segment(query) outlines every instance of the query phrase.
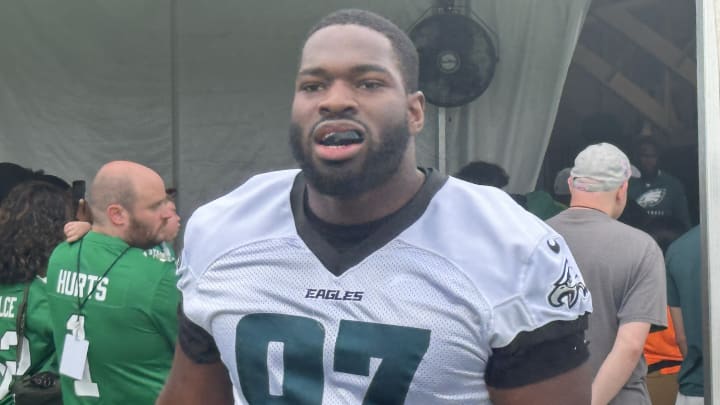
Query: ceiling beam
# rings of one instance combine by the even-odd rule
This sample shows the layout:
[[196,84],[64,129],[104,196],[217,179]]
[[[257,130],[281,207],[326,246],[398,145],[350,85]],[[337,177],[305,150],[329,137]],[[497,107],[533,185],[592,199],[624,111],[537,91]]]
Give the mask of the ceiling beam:
[[669,69],[688,82],[693,86],[696,86],[696,63],[684,51],[667,40],[629,12],[626,8],[614,6],[592,11],[595,17],[622,33],[629,39],[659,60]]
[[664,107],[638,85],[633,82],[627,77],[617,70],[609,63],[589,49],[578,42],[572,62],[581,67],[624,100],[633,106],[647,119],[660,129],[666,133],[672,133],[669,118]]
[[624,1],[612,0],[605,4],[601,4],[596,7],[591,8],[594,10],[605,10],[618,9],[618,8],[627,10],[627,9],[644,7],[647,6],[657,4],[657,0],[626,0]]

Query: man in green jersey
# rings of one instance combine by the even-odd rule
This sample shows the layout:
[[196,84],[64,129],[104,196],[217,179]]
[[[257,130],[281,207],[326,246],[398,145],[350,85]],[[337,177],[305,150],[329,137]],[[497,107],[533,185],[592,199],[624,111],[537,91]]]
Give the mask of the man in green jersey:
[[94,221],[90,232],[77,242],[64,243],[57,247],[50,259],[47,286],[55,344],[58,349],[64,403],[68,405],[79,404],[153,404],[163,384],[171,364],[177,330],[176,311],[179,296],[175,284],[174,263],[146,254],[147,250],[163,241],[168,221],[173,215],[161,177],[150,169],[134,162],[116,161],[102,166],[93,181],[88,199]]
[[[145,255],[152,255],[162,261],[176,261],[176,257],[175,250],[173,246],[174,241],[179,232],[180,226],[180,218],[177,214],[176,207],[172,196],[168,191],[169,204],[172,215],[163,230],[163,241],[161,244],[146,250]],[[91,222],[87,221],[71,221],[65,224],[64,229],[66,240],[71,243],[77,241],[90,231],[92,226]]]

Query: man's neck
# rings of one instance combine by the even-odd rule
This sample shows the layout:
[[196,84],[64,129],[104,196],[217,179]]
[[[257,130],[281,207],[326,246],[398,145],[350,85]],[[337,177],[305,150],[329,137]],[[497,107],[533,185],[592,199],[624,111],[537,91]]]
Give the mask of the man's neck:
[[425,178],[424,174],[416,168],[409,170],[400,171],[379,187],[352,198],[340,198],[321,194],[309,184],[307,188],[309,209],[319,218],[326,222],[334,224],[361,224],[382,218],[398,210],[410,201],[421,188]]
[[569,209],[577,209],[588,210],[592,210],[604,213],[604,214],[609,215],[609,213],[601,208],[593,206],[587,205],[589,206],[583,205],[578,205],[580,204],[576,205],[571,205],[570,204]]
[[91,231],[105,235],[119,238],[124,240],[124,236],[123,231],[119,229],[114,227],[102,225],[100,224],[94,223],[91,228]]
[[612,216],[613,210],[613,205],[609,198],[610,197],[600,196],[591,197],[584,195],[575,194],[570,202],[569,209],[576,209],[593,210],[601,212],[609,216]]

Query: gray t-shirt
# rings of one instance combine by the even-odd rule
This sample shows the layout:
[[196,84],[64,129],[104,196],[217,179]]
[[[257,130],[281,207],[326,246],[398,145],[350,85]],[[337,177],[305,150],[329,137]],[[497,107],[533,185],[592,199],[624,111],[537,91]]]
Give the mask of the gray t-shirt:
[[[590,365],[594,376],[611,350],[620,325],[629,322],[637,321],[650,323],[653,328],[667,327],[666,309],[665,270],[661,249],[648,234],[624,224],[597,210],[580,208],[571,208],[546,221],[566,240],[577,263],[593,299],[593,311],[591,315],[587,335],[590,353]],[[610,404],[615,405],[651,405],[645,382],[647,366],[641,355],[640,360],[627,383]]]

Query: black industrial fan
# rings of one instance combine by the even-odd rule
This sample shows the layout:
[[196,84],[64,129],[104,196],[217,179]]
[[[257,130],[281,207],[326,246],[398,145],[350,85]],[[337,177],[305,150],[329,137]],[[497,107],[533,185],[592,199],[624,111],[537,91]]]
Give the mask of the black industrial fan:
[[435,5],[429,9],[411,29],[409,34],[418,51],[420,59],[419,85],[429,102],[440,107],[455,107],[468,103],[482,94],[488,87],[493,77],[498,59],[497,42],[489,28],[470,11],[468,1],[436,0]]

